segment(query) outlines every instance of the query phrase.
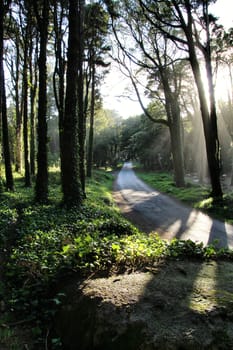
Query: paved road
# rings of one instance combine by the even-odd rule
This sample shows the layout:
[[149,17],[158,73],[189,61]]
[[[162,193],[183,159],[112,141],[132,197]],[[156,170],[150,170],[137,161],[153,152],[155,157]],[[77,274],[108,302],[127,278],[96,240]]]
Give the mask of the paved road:
[[[134,222],[139,224],[138,226],[148,232],[155,231],[159,233],[162,238],[171,239],[175,237],[182,239],[190,239],[196,242],[202,241],[206,246],[218,238],[220,247],[227,247],[233,249],[233,226],[224,223],[217,220],[213,220],[208,216],[198,211],[183,205],[179,202],[151,188],[138,178],[132,169],[132,164],[128,161],[123,167],[119,173],[116,182],[116,193],[120,194],[121,199],[124,203],[129,218],[133,219]],[[118,195],[118,203],[120,206],[119,199]]]

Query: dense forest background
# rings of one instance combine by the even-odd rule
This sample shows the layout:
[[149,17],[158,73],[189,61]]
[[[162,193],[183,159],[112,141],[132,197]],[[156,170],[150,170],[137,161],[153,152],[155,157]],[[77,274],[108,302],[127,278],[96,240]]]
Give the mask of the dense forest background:
[[[211,13],[211,1],[128,1],[87,1],[83,0],[57,1],[48,0],[26,1],[0,0],[0,90],[1,134],[0,138],[1,156],[1,182],[9,191],[14,189],[13,171],[24,173],[26,187],[35,183],[35,201],[46,202],[48,198],[48,166],[60,167],[63,200],[67,205],[80,204],[85,197],[85,179],[91,176],[93,167],[113,167],[126,160],[138,161],[146,169],[173,172],[177,187],[184,187],[187,174],[195,175],[197,181],[210,181],[213,197],[222,197],[221,178],[226,175],[233,184],[233,149],[232,144],[233,130],[232,29],[226,30]],[[104,110],[101,92],[101,87],[113,63],[118,65],[120,74],[128,78],[142,108],[142,114],[124,120],[112,109]],[[149,101],[148,106],[143,104],[145,95]]]

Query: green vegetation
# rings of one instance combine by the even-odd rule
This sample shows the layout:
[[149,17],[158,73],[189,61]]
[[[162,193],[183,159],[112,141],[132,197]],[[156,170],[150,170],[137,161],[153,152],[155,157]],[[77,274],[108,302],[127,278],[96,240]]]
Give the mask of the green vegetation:
[[[24,187],[22,178],[16,179],[16,192],[5,192],[1,193],[0,216],[0,238],[2,258],[5,267],[0,272],[1,283],[0,287],[0,300],[4,301],[4,312],[0,319],[0,323],[4,325],[0,339],[0,345],[9,343],[7,333],[14,343],[9,349],[23,349],[23,347],[15,347],[15,342],[10,324],[26,323],[32,331],[37,350],[44,342],[56,310],[62,302],[64,295],[60,293],[60,287],[66,279],[75,274],[81,277],[100,272],[106,274],[121,271],[140,269],[164,259],[195,258],[201,259],[222,258],[232,259],[232,252],[223,250],[218,251],[212,246],[206,248],[191,241],[180,241],[176,239],[169,243],[160,239],[157,234],[145,235],[124,219],[112,202],[111,190],[114,177],[111,172],[95,171],[93,179],[88,181],[87,188],[87,198],[81,208],[77,207],[68,210],[60,205],[61,197],[59,182],[59,174],[54,171],[50,173],[50,202],[46,205],[33,204],[33,190]],[[54,349],[59,349],[59,339],[52,339]],[[165,179],[164,174],[163,182],[168,183]]]
[[160,191],[169,195],[173,196],[179,200],[192,207],[203,211],[211,216],[227,222],[233,224],[232,212],[233,202],[233,192],[225,194],[223,197],[223,199],[218,202],[210,196],[210,187],[202,185],[195,184],[189,180],[187,182],[186,187],[180,188],[176,187],[173,179],[172,175],[168,173],[156,172],[147,172],[145,173],[139,170],[138,169],[137,175],[144,181],[152,187]]

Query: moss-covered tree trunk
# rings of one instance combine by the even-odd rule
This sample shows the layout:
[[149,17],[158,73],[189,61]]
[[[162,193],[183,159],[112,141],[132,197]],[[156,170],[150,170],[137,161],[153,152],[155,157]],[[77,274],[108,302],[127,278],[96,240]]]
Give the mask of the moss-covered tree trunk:
[[80,164],[78,130],[79,123],[78,122],[78,107],[77,89],[79,62],[79,40],[78,36],[79,30],[79,0],[69,0],[69,23],[68,54],[66,85],[65,108],[63,126],[63,130],[62,143],[63,143],[61,160],[63,201],[67,206],[76,205],[80,205],[82,201],[83,195],[82,187],[80,179],[80,173],[79,169]]

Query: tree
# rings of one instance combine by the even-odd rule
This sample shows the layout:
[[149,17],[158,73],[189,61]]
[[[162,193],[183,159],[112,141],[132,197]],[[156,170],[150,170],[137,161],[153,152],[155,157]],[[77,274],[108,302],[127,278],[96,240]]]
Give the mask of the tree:
[[85,41],[84,30],[84,18],[85,4],[85,0],[79,0],[77,4],[78,8],[77,15],[77,38],[76,36],[77,53],[78,57],[77,58],[77,100],[78,134],[79,168],[79,174],[82,188],[83,196],[85,196],[85,148],[86,126],[86,118],[84,100],[84,52],[85,46],[84,39]]
[[[148,21],[152,24],[168,38],[176,44],[180,48],[187,51],[198,92],[203,126],[205,138],[209,171],[212,189],[212,196],[215,198],[222,198],[222,191],[220,179],[220,162],[219,145],[216,113],[212,75],[211,62],[210,39],[209,31],[210,19],[208,12],[208,5],[211,1],[174,0],[157,2],[151,5],[150,1],[139,0],[140,6]],[[206,74],[209,84],[209,95],[208,102],[206,96],[202,78],[199,53],[202,52],[205,61],[206,69]],[[200,25],[205,33],[205,41],[201,42],[204,34],[200,35]]]
[[15,170],[21,174],[22,168],[22,106],[20,86],[20,80],[22,69],[21,70],[22,64],[22,36],[20,32],[19,24],[18,24],[11,15],[11,30],[8,31],[8,35],[12,38],[10,44],[10,48],[8,48],[8,52],[10,52],[10,59],[6,60],[7,65],[11,76],[13,89],[10,90],[12,98],[14,99],[15,106],[16,122],[15,131],[16,129],[15,146]]
[[39,39],[38,32],[31,22],[31,30],[29,44],[29,58],[30,56],[29,65],[29,78],[30,90],[29,94],[30,98],[30,172],[33,177],[35,174],[35,167],[36,159],[35,161],[36,145],[36,136],[35,138],[36,132],[35,128],[36,122],[36,102],[38,86],[38,51]]
[[0,0],[0,116],[2,120],[2,128],[3,150],[5,165],[6,187],[9,191],[14,189],[14,185],[11,164],[11,160],[9,142],[7,112],[6,95],[5,84],[4,69],[3,65],[4,41],[4,18],[8,10],[10,5],[10,1]]
[[87,161],[87,176],[90,177],[92,176],[93,153],[94,130],[94,125],[95,105],[95,66],[93,66],[92,69],[92,75],[91,82],[92,80],[91,89],[91,99],[90,114],[90,118],[89,135],[88,142]]
[[[222,26],[219,26],[216,31],[216,35],[214,43],[212,43],[213,48],[212,49],[214,57],[216,61],[217,73],[218,75],[219,70],[227,70],[229,83],[228,98],[227,104],[225,106],[221,103],[220,109],[224,117],[224,122],[226,123],[229,134],[231,138],[231,146],[227,149],[231,150],[231,185],[233,185],[233,151],[232,147],[233,143],[233,122],[232,118],[233,100],[233,55],[232,51],[233,37],[233,28],[230,28],[228,32],[224,31]],[[227,87],[227,80],[226,82],[225,82]],[[217,81],[218,84],[218,78]]]
[[[61,163],[62,186],[63,194],[63,200],[66,205],[79,205],[82,203],[83,195],[82,187],[80,179],[80,172],[79,141],[78,139],[80,131],[78,131],[80,124],[78,120],[77,110],[79,109],[79,118],[82,111],[83,111],[81,97],[82,88],[78,99],[78,89],[82,79],[80,70],[82,62],[79,61],[84,57],[80,51],[80,42],[78,36],[81,30],[80,25],[80,11],[83,11],[83,0],[69,0],[69,27],[67,72],[66,77],[65,111],[64,113],[63,130],[63,137],[62,135],[63,145]],[[79,104],[81,101],[81,107]]]
[[[109,63],[104,62],[105,55],[110,49],[108,45],[106,45],[106,37],[108,33],[108,22],[109,18],[108,14],[101,4],[97,3],[94,3],[87,6],[86,5],[85,27],[85,40],[87,63],[85,85],[86,83],[86,103],[88,100],[88,90],[90,87],[90,109],[89,113],[90,117],[89,130],[88,144],[87,149],[87,176],[91,178],[92,172],[93,151],[94,133],[94,120],[95,114],[96,102],[100,102],[97,87],[100,82],[100,72],[98,75],[97,71],[100,67],[105,70],[109,65]],[[84,111],[87,112],[87,107]]]
[[[181,89],[182,65],[174,54],[174,45],[168,42],[167,38],[156,29],[151,22],[148,21],[140,7],[136,4],[131,8],[126,0],[125,5],[122,11],[122,3],[121,6],[121,22],[124,17],[123,23],[120,22],[124,35],[119,34],[118,28],[113,26],[115,36],[118,44],[123,54],[118,54],[117,60],[121,65],[135,88],[139,101],[146,116],[156,123],[161,123],[169,127],[172,147],[171,148],[173,159],[175,183],[179,187],[185,186],[184,173],[184,165],[181,116],[179,104],[179,98]],[[138,86],[140,83],[140,76],[138,80],[131,68],[132,64],[138,66],[140,73],[147,74],[150,79],[150,90],[153,83],[153,92],[150,96],[164,102],[164,106],[166,111],[167,119],[162,119],[150,114],[148,110],[143,105]],[[132,46],[132,39],[138,49],[133,51]],[[125,40],[126,31],[130,39]]]
[[115,166],[120,159],[120,147],[121,125],[121,119],[113,111],[100,109],[96,111],[95,126],[95,138],[93,146],[93,163],[97,166]]
[[26,11],[25,16],[25,26],[21,23],[22,30],[23,52],[23,79],[22,83],[23,113],[23,133],[24,155],[24,160],[25,182],[25,186],[30,188],[31,184],[30,170],[29,157],[29,147],[28,124],[28,101],[29,89],[28,78],[29,46],[29,37],[32,30],[31,22],[32,14],[31,7],[27,8],[27,3],[24,10]]
[[35,193],[35,197],[36,201],[41,202],[46,202],[48,199],[48,177],[47,144],[47,120],[46,116],[47,112],[47,100],[46,87],[47,77],[46,58],[47,52],[46,52],[48,36],[49,12],[49,4],[48,0],[43,0],[40,5],[40,1],[33,1],[34,8],[36,16],[40,38],[39,59],[38,63],[39,71],[39,87],[38,110],[38,124],[37,128],[38,136],[37,167],[37,171]]
[[66,47],[64,39],[66,32],[63,28],[67,13],[67,1],[53,1],[53,16],[55,39],[54,38],[55,58],[55,64],[53,76],[53,86],[56,105],[58,112],[59,139],[60,147],[60,154],[61,172],[63,175],[63,166],[64,162],[63,160],[63,156],[65,153],[63,142],[64,129],[63,131],[65,100],[65,77],[66,59],[65,55]]

